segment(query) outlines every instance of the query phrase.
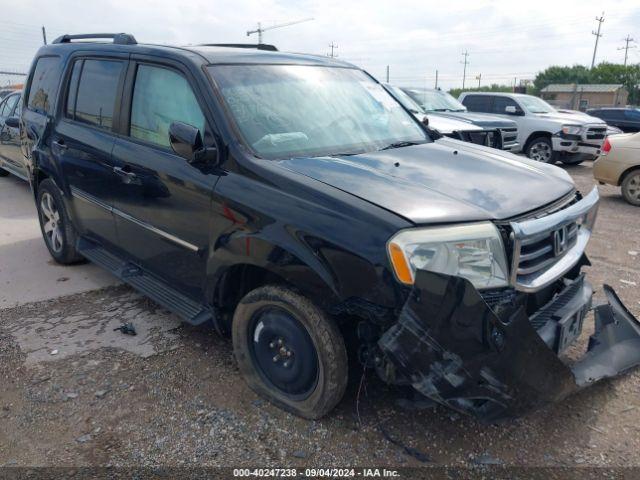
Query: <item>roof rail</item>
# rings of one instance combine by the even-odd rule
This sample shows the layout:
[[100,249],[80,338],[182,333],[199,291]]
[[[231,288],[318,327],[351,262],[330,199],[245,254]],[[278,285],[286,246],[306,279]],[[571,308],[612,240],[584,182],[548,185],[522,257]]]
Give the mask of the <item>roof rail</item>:
[[73,40],[102,39],[113,39],[113,43],[116,44],[128,45],[137,44],[137,42],[133,35],[125,33],[96,33],[92,34],[65,34],[55,39],[52,43],[54,44],[69,43]]
[[269,51],[279,51],[274,45],[268,44],[234,44],[217,43],[213,44],[202,44],[198,46],[210,46],[219,47],[236,48],[255,49]]

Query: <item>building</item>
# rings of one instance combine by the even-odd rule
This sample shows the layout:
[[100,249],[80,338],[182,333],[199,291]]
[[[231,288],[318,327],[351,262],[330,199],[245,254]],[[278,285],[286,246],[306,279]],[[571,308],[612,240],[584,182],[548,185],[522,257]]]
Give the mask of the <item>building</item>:
[[588,108],[601,107],[619,107],[627,105],[628,97],[628,92],[622,84],[551,84],[541,90],[540,96],[551,104],[558,108],[570,109],[583,111]]

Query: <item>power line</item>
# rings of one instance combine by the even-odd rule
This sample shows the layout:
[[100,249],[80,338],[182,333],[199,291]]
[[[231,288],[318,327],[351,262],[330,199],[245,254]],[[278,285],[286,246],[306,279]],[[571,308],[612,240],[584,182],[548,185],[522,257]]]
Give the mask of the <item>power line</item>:
[[604,11],[601,16],[602,17],[596,17],[596,22],[597,20],[598,24],[597,32],[592,30],[592,34],[596,36],[595,44],[594,49],[591,66],[591,70],[592,69],[594,68],[597,50],[599,38],[603,35],[600,33],[602,24],[604,21]]
[[624,60],[624,64],[625,68],[627,66],[628,54],[629,49],[632,49],[637,47],[635,46],[629,46],[630,42],[634,42],[635,44],[635,40],[628,35],[627,36],[623,41],[625,41],[625,45],[624,47],[620,47],[616,50],[624,50],[625,52]]
[[337,46],[332,40],[332,42],[329,46],[331,50],[329,54],[328,55],[329,57],[334,58],[338,56],[336,52],[334,55],[334,49],[336,49],[338,48],[338,44]]
[[463,58],[464,56],[464,61],[460,63],[464,63],[463,76],[462,86],[463,90],[465,88],[466,74],[466,70],[468,63],[469,65],[468,58],[469,54],[467,50],[465,50],[462,54]]

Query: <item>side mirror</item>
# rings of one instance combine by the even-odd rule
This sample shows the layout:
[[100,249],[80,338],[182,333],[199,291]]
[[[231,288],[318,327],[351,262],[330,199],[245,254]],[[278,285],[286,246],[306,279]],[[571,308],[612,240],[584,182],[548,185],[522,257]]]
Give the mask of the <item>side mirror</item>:
[[191,125],[181,122],[173,122],[169,128],[169,135],[170,145],[176,154],[184,158],[190,163],[196,161],[197,153],[203,149],[203,141],[199,129]]
[[20,124],[19,119],[18,117],[8,117],[7,119],[6,117],[5,124],[6,126],[12,128],[19,128]]
[[427,115],[424,115],[421,121],[422,124],[427,127],[429,126],[429,120]]
[[524,112],[523,112],[516,107],[516,106],[511,105],[505,107],[505,113],[511,115],[516,115],[520,116],[523,115]]

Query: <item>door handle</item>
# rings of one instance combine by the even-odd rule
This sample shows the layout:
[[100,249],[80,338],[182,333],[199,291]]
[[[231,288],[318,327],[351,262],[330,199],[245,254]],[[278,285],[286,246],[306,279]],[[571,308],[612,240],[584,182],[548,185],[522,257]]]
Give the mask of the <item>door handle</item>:
[[114,173],[115,173],[120,176],[123,177],[123,181],[126,183],[131,183],[137,178],[136,174],[128,170],[129,167],[125,166],[125,167],[114,166],[113,169]]
[[63,150],[69,149],[68,148],[68,147],[62,139],[57,140],[53,141],[53,144],[57,146],[59,148]]

